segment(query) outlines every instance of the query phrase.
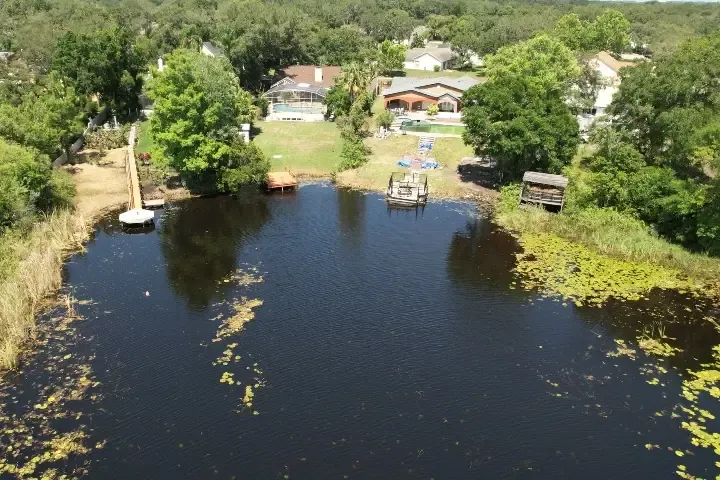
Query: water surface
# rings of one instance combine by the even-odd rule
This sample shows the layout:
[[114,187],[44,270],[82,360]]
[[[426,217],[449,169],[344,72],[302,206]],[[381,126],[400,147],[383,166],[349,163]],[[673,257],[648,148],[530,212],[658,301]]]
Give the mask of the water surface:
[[[88,320],[78,327],[87,340],[74,348],[94,354],[93,368],[105,391],[92,418],[92,442],[107,440],[106,448],[91,453],[88,478],[245,478],[249,479],[388,478],[428,479],[495,478],[673,478],[678,459],[666,447],[689,448],[688,436],[670,416],[657,417],[654,412],[669,411],[677,401],[681,371],[708,360],[710,347],[718,341],[713,329],[681,297],[655,293],[647,302],[609,304],[601,309],[566,305],[514,288],[515,241],[463,203],[431,203],[423,210],[389,210],[381,197],[312,184],[291,195],[265,196],[250,192],[239,196],[199,199],[170,204],[151,233],[131,235],[121,232],[112,219],[103,222],[85,254],[74,257],[67,267],[67,279],[76,296],[96,303],[79,307]],[[662,387],[650,385],[637,367],[656,360],[607,357],[619,338],[634,340],[642,325],[660,321],[685,351],[663,363],[670,371]],[[229,300],[256,297],[264,302],[243,333],[221,342],[212,342]],[[224,371],[246,384],[257,368],[267,385],[256,392],[252,410],[242,408],[243,387],[218,382]],[[237,268],[262,271],[264,282],[247,286],[225,281]],[[709,477],[714,460],[711,453],[700,451],[683,462]],[[232,341],[242,361],[225,366],[212,364]],[[648,451],[648,443],[662,447]]]

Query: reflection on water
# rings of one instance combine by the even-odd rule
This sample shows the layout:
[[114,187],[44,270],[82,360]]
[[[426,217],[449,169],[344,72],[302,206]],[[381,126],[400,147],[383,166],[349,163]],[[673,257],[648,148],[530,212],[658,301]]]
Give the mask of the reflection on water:
[[337,189],[338,218],[343,240],[351,244],[358,245],[363,240],[364,234],[364,226],[366,219],[365,213],[367,196],[362,192],[355,190]]
[[206,307],[218,294],[218,282],[236,270],[238,251],[242,243],[249,236],[257,233],[270,218],[270,213],[265,198],[253,192],[249,192],[236,198],[228,197],[206,198],[175,205],[166,212],[160,234],[162,252],[167,262],[167,275],[174,289],[178,294],[187,299],[188,305],[197,309]]

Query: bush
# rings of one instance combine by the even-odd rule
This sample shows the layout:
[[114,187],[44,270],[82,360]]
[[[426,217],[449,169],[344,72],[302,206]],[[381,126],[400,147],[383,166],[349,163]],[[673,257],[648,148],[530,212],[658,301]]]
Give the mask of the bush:
[[383,110],[382,112],[378,113],[375,117],[375,122],[378,127],[383,127],[387,128],[391,125],[394,120],[394,116],[387,110]]
[[342,160],[338,168],[338,171],[343,171],[358,168],[367,162],[367,156],[369,152],[363,143],[361,138],[357,137],[353,139],[345,139],[342,146],[341,155]]
[[435,72],[439,72],[440,70],[440,66],[435,65],[433,68],[434,73]]
[[127,145],[129,130],[129,124],[125,124],[120,129],[98,129],[88,134],[85,141],[87,148],[96,149],[101,151],[118,148],[121,148]]
[[426,113],[430,116],[434,116],[438,114],[439,112],[439,108],[436,104],[432,104],[428,106]]

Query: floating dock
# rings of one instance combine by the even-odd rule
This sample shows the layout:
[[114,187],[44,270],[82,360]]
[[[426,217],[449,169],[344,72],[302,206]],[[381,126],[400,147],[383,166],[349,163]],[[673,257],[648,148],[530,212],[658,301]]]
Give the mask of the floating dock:
[[297,189],[297,180],[290,172],[285,171],[283,172],[271,172],[267,174],[266,185],[266,190],[269,192],[279,190],[282,192],[287,189]]

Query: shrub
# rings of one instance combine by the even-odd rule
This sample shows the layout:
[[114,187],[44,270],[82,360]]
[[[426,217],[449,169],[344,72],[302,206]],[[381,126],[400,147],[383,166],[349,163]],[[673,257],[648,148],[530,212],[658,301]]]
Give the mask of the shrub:
[[363,143],[361,138],[358,137],[350,139],[345,139],[342,146],[341,155],[342,160],[338,168],[339,171],[343,171],[358,168],[367,162],[367,156],[369,152]]
[[432,104],[428,106],[427,111],[427,115],[432,116],[434,116],[438,114],[439,112],[439,108],[436,104]]
[[440,70],[440,66],[436,65],[433,67],[433,71],[435,72],[439,72]]
[[387,110],[383,110],[382,112],[378,113],[375,117],[376,126],[388,128],[392,123],[394,119],[393,115]]
[[88,134],[85,142],[88,148],[95,149],[102,151],[112,149],[124,147],[128,142],[129,125],[125,124],[120,129],[98,129]]

